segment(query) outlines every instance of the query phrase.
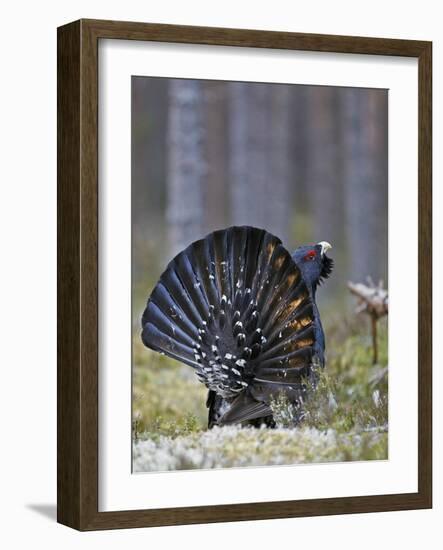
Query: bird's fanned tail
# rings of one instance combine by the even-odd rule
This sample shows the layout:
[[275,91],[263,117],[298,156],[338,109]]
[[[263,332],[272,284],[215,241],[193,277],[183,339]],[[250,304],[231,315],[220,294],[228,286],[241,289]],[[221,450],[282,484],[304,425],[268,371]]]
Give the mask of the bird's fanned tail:
[[199,380],[205,384],[211,392],[207,404],[215,410],[211,423],[223,424],[248,421],[272,414],[271,402],[282,390],[293,403],[301,396],[304,378],[311,375],[315,342],[314,317],[312,298],[297,266],[278,238],[263,230],[250,227],[232,227],[224,230],[217,231],[192,244],[172,260],[161,277],[150,297],[142,319],[142,339],[146,346],[181,361],[194,368]]

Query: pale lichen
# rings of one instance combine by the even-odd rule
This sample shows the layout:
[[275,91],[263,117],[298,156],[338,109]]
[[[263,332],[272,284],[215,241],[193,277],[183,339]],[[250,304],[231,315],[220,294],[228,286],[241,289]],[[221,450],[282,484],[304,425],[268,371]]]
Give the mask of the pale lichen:
[[313,463],[387,459],[387,431],[383,428],[357,433],[340,434],[335,430],[320,431],[314,428],[297,428],[293,429],[243,428],[236,426],[229,426],[176,437],[163,436],[136,440],[133,445],[133,466],[135,472],[200,469]]

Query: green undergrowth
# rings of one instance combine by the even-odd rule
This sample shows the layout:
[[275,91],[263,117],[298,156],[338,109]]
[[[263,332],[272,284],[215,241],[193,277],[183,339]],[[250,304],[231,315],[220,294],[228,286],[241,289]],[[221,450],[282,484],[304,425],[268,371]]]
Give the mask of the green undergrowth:
[[[207,422],[207,410],[205,405],[207,390],[198,380],[191,368],[143,347],[138,344],[134,348],[133,387],[133,434],[135,438],[163,435],[174,437],[205,429]],[[137,362],[138,354],[143,355],[143,364]]]

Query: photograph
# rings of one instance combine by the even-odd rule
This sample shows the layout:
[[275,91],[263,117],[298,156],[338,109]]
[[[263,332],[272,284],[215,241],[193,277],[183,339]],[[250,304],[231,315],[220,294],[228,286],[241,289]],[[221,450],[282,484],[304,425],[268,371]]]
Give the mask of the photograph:
[[379,89],[253,82],[237,82],[135,76],[131,78],[132,268],[132,472],[165,471],[378,460],[388,460],[388,89]]

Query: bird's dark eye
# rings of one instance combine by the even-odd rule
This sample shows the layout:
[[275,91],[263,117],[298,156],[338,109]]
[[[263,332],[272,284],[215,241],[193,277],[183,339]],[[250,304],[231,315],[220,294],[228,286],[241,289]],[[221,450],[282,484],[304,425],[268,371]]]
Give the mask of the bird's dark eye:
[[305,254],[304,259],[310,261],[308,260],[313,260],[316,256],[316,251],[314,250],[310,250]]

